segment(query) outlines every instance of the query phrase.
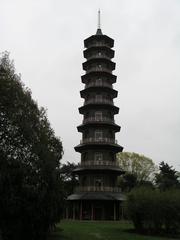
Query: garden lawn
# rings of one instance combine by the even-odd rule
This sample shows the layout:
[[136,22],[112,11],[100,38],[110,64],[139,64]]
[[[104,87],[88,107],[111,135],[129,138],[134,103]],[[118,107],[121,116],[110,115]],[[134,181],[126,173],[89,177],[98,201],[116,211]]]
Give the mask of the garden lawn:
[[172,238],[159,237],[145,236],[134,233],[128,232],[128,230],[132,230],[133,228],[134,227],[130,224],[125,222],[121,222],[91,221],[73,221],[63,220],[58,224],[56,229],[54,233],[47,239],[50,240],[102,240],[172,240]]

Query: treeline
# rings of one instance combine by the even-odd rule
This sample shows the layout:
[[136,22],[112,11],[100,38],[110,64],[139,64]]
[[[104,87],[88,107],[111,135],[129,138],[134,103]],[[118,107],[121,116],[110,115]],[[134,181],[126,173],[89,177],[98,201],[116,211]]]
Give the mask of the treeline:
[[0,59],[0,236],[5,240],[23,239],[36,240],[45,239],[48,233],[60,219],[62,213],[63,203],[62,183],[60,173],[60,159],[62,158],[63,150],[61,141],[54,133],[47,118],[46,112],[43,108],[39,108],[37,104],[32,98],[30,90],[24,87],[19,75],[16,74],[13,63],[9,59],[8,53],[4,53]]
[[135,227],[136,231],[143,233],[150,234],[156,234],[175,235],[179,234],[180,230],[180,187],[179,174],[173,167],[168,165],[167,163],[161,162],[159,166],[159,172],[155,173],[155,177],[151,185],[139,185],[133,188],[127,195],[126,208],[128,216],[133,222]]

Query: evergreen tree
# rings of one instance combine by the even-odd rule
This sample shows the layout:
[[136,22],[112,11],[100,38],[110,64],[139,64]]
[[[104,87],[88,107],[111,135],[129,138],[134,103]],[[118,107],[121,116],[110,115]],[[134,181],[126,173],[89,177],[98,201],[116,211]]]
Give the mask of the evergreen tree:
[[175,188],[180,186],[180,184],[178,180],[178,176],[177,171],[167,164],[168,163],[161,162],[159,166],[160,173],[156,174],[155,181],[159,189],[164,190],[171,188]]
[[9,239],[45,239],[48,232],[60,218],[63,198],[61,189],[62,185],[60,178],[60,161],[63,152],[61,140],[55,136],[46,115],[46,111],[42,108],[39,109],[37,103],[32,99],[30,90],[26,89],[18,76],[15,72],[13,62],[9,60],[9,55],[6,51],[0,58],[0,230],[4,240]]

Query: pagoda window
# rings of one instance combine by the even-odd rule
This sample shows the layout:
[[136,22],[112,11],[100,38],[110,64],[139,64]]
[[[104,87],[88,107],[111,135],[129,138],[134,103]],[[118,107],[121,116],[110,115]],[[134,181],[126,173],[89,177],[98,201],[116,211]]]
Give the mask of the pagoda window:
[[102,65],[100,63],[98,66],[99,69],[102,69]]
[[102,141],[103,133],[102,131],[95,131],[95,140],[98,141]]
[[97,111],[96,113],[95,111],[95,120],[97,121],[101,121],[102,119],[102,112],[101,111]]
[[100,101],[98,102],[102,101],[102,95],[98,94],[96,95],[95,96],[97,102]]
[[95,181],[95,187],[102,187],[103,186],[103,182],[101,178],[96,178]]
[[97,79],[96,80],[96,84],[98,85],[102,85],[102,80],[103,79],[99,78]]
[[103,154],[99,152],[96,152],[94,155],[94,160],[97,161],[102,161],[103,159]]

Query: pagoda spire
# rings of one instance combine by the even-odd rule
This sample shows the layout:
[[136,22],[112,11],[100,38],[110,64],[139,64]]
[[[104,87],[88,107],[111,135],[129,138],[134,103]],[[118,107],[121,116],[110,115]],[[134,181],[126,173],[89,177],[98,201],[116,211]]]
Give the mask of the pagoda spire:
[[101,29],[101,22],[100,19],[101,21],[100,16],[101,18],[100,13],[100,8],[98,11],[98,29]]
[[98,13],[98,25],[96,35],[102,35],[101,26],[101,13],[99,8]]

